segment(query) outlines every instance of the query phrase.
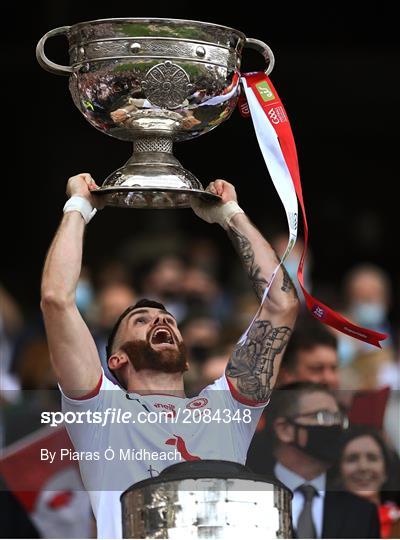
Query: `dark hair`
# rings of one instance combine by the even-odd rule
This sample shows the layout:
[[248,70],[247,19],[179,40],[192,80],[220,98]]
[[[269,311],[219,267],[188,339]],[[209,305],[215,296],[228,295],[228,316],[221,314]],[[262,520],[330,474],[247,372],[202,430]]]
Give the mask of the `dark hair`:
[[337,338],[319,322],[313,319],[307,319],[297,323],[288,344],[282,360],[282,367],[290,371],[295,369],[298,359],[298,352],[305,350],[309,350],[321,345],[337,350]]
[[300,398],[306,394],[321,392],[334,396],[333,392],[325,384],[306,381],[302,381],[300,382],[294,382],[274,389],[266,412],[267,423],[272,429],[272,425],[275,419],[279,417],[291,417],[298,414],[298,407]]
[[132,311],[136,309],[148,307],[153,308],[159,309],[167,313],[168,313],[164,305],[156,301],[151,300],[147,299],[141,299],[135,304],[130,306],[120,315],[115,324],[109,336],[108,341],[106,346],[106,350],[107,358],[111,356],[113,349],[113,344],[119,327],[123,319]]
[[369,426],[363,425],[353,425],[350,429],[345,432],[342,437],[342,443],[341,447],[340,460],[343,456],[344,450],[349,443],[355,439],[362,437],[371,437],[377,444],[380,448],[385,464],[386,473],[388,472],[389,464],[389,457],[387,448],[381,435],[373,428]]
[[[278,441],[275,432],[274,424],[276,419],[280,417],[292,417],[299,413],[298,405],[301,397],[310,393],[321,392],[325,393],[334,397],[334,393],[325,384],[305,381],[288,383],[280,387],[275,387],[272,392],[270,401],[264,413],[266,423],[262,433],[263,449],[263,458],[268,466],[272,466],[275,461],[274,454],[275,448]],[[251,451],[254,451],[255,445]]]

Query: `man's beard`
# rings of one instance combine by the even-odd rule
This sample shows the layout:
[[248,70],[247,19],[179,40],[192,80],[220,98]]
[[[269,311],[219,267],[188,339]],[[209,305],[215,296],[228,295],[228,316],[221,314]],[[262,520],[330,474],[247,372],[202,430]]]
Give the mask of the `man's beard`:
[[181,342],[177,344],[177,349],[165,350],[156,350],[151,347],[150,343],[144,340],[137,340],[135,341],[128,341],[121,345],[121,349],[127,354],[130,361],[136,371],[140,371],[144,369],[149,369],[166,373],[182,373],[188,369],[186,358],[186,346]]

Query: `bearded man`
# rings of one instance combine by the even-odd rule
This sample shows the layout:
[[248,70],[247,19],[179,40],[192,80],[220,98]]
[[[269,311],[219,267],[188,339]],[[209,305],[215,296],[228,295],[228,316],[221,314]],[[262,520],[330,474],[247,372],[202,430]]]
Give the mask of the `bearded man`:
[[[48,253],[42,279],[42,307],[52,362],[62,393],[63,410],[78,421],[68,423],[67,428],[79,456],[82,478],[90,496],[100,538],[121,538],[121,512],[119,498],[122,492],[134,483],[158,474],[168,466],[182,461],[206,459],[223,460],[244,464],[250,442],[263,409],[267,403],[279,369],[279,365],[296,319],[299,305],[295,289],[284,268],[280,268],[247,336],[235,348],[223,376],[200,392],[196,398],[187,399],[184,392],[183,374],[188,368],[183,340],[175,319],[160,303],[145,299],[128,308],[119,318],[110,336],[107,349],[108,365],[120,385],[114,384],[105,377],[94,341],[75,304],[75,293],[81,267],[84,230],[99,203],[94,192],[98,187],[89,174],[80,174],[69,179],[66,193],[70,196],[64,208],[64,216]],[[207,222],[220,224],[227,232],[240,256],[260,302],[278,261],[275,252],[238,205],[234,187],[226,181],[216,180],[206,188],[221,197],[220,203],[192,202],[193,211]],[[156,413],[164,412],[166,421],[153,421]]]

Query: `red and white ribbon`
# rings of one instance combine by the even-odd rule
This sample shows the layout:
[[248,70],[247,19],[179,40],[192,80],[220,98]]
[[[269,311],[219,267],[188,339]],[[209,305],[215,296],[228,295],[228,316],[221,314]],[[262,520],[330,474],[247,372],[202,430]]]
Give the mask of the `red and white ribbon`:
[[[282,260],[282,264],[292,250],[297,237],[297,198],[302,211],[304,227],[304,247],[297,273],[299,283],[305,298],[307,308],[314,317],[345,334],[381,348],[380,341],[386,339],[387,335],[354,324],[309,294],[305,288],[303,275],[304,263],[308,245],[308,227],[302,191],[296,148],[288,117],[281,101],[270,79],[262,72],[243,74],[241,80],[246,95],[240,97],[239,106],[241,114],[246,117],[251,116],[260,148],[272,180],[284,207],[289,225],[289,241]],[[264,293],[260,308],[263,304],[280,265],[274,271],[268,287]],[[260,310],[259,310],[249,327],[241,338],[241,343],[245,339]]]

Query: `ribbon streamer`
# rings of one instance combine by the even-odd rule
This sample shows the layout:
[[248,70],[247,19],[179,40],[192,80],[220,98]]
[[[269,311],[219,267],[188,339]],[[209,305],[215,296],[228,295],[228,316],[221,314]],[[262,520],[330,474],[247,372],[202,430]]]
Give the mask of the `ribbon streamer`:
[[[281,264],[286,260],[292,250],[297,237],[298,218],[297,209],[297,198],[301,206],[304,226],[304,246],[297,273],[298,280],[304,296],[307,308],[313,317],[347,335],[381,348],[380,341],[388,338],[387,334],[377,332],[354,324],[315,298],[305,289],[303,275],[305,259],[308,247],[308,225],[302,191],[299,168],[295,143],[288,117],[281,101],[270,79],[262,72],[243,74],[241,80],[246,97],[241,96],[239,102],[240,113],[245,117],[251,116],[259,145],[272,180],[285,210],[289,226],[289,240]],[[272,275],[269,285],[265,290],[259,310],[246,331],[240,339],[240,343],[244,341],[250,329],[259,313],[280,265],[278,265]]]

